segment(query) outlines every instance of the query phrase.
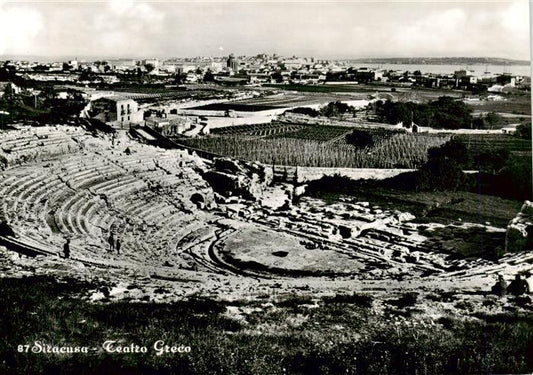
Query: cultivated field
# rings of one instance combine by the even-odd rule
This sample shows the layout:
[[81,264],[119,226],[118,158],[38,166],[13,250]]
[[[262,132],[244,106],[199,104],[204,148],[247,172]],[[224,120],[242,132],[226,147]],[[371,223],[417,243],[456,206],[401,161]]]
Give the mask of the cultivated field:
[[365,99],[372,95],[381,94],[386,94],[401,100],[406,96],[415,96],[419,99],[425,101],[435,100],[444,95],[460,98],[463,92],[450,90],[401,87],[395,87],[394,85],[378,84],[364,84],[343,83],[339,84],[302,85],[299,84],[266,85],[264,86],[283,90],[308,94],[353,95],[355,99]]
[[210,132],[214,135],[237,136],[267,136],[281,133],[282,134],[295,131],[302,129],[305,125],[291,124],[272,122],[274,123],[263,124],[241,125],[212,129]]
[[491,101],[485,100],[477,102],[469,102],[469,104],[473,110],[477,111],[492,112],[497,112],[514,114],[523,115],[531,115],[531,99],[529,95],[506,95],[504,101],[497,100]]
[[502,149],[512,152],[531,152],[532,144],[530,140],[520,138],[512,135],[500,134],[462,134],[460,135],[454,135],[453,138],[461,141],[470,149],[478,152],[483,151]]
[[[271,132],[276,135],[266,138],[251,136],[261,134],[257,131],[251,132],[243,128],[243,135],[239,134],[237,128],[224,137],[207,137],[182,140],[189,146],[209,151],[221,155],[225,155],[241,159],[279,165],[320,167],[382,168],[416,168],[422,165],[427,159],[427,150],[445,143],[450,136],[435,134],[409,134],[392,131],[388,132],[381,129],[360,129],[374,135],[375,142],[372,146],[361,148],[346,144],[345,137],[351,130],[346,127],[322,126],[304,126],[293,132],[289,125],[281,127],[286,131],[277,130]],[[267,135],[270,130],[266,130],[263,134]]]
[[273,109],[326,104],[333,101],[341,100],[360,99],[359,95],[342,95],[342,96],[331,94],[317,94],[309,93],[304,95],[289,93],[281,93],[253,98],[224,103],[219,103],[200,106],[190,108],[197,110],[231,110],[247,112],[253,112]]
[[350,133],[350,129],[345,127],[327,126],[310,126],[299,129],[295,131],[288,131],[283,133],[279,133],[271,138],[281,138],[306,140],[320,142],[333,142],[337,140],[344,141],[346,135]]

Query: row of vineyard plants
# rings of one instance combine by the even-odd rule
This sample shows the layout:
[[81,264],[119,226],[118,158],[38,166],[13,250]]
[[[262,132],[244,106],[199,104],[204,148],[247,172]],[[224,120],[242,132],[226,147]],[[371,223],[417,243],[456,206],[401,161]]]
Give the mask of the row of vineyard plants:
[[426,162],[428,149],[445,143],[449,138],[448,136],[440,136],[405,133],[377,142],[374,146],[357,149],[350,145],[336,144],[331,144],[309,140],[290,138],[261,139],[232,136],[224,137],[211,137],[192,139],[184,141],[190,146],[223,155],[245,160],[256,161],[269,164],[317,167],[378,168],[417,168]]
[[504,149],[511,152],[516,151],[531,151],[532,147],[530,139],[525,139],[506,134],[462,134],[454,136],[454,138],[462,142],[469,149],[473,151],[481,151],[499,149]]
[[273,123],[269,124],[259,124],[239,125],[221,128],[216,128],[211,130],[212,135],[235,136],[239,135],[246,136],[268,136],[276,134],[282,134],[295,131],[302,129],[305,125],[292,124],[286,123]]
[[335,126],[308,126],[297,130],[292,132],[288,132],[274,136],[277,138],[292,138],[297,139],[314,141],[321,142],[327,142],[349,133],[350,129],[345,127]]

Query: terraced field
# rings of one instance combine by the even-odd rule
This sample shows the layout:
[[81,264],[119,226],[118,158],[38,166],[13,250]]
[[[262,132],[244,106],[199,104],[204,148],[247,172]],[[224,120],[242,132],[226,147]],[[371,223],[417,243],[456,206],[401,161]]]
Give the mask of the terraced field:
[[531,152],[532,146],[531,141],[526,139],[522,139],[512,135],[504,134],[461,134],[459,135],[454,135],[455,138],[463,142],[469,149],[477,151],[483,151],[499,149],[504,149],[513,152]]
[[273,122],[274,123],[244,125],[232,126],[212,129],[210,134],[224,136],[254,136],[258,137],[271,136],[277,134],[283,134],[301,130],[307,126],[304,125]]
[[[279,108],[305,106],[316,104],[325,104],[332,101],[339,100],[338,96],[334,94],[322,93],[283,93],[256,98],[240,100],[234,103],[235,104],[243,105],[251,107],[257,106],[262,107]],[[354,98],[358,98],[358,96],[354,95],[347,96],[345,94],[342,99]]]
[[319,142],[333,142],[340,139],[344,139],[346,135],[350,133],[350,129],[345,127],[327,126],[306,126],[308,127],[301,128],[295,131],[289,131],[275,135],[271,138],[291,138],[303,140],[307,140]]
[[284,133],[271,137],[266,138],[235,136],[213,137],[206,137],[182,140],[188,146],[227,156],[250,161],[258,161],[262,163],[293,166],[320,167],[356,168],[419,168],[427,159],[427,152],[429,148],[438,146],[444,143],[450,138],[446,135],[424,134],[409,134],[395,133],[390,137],[382,137],[380,141],[371,146],[359,149],[345,143],[346,128],[310,127],[303,128],[293,133]]

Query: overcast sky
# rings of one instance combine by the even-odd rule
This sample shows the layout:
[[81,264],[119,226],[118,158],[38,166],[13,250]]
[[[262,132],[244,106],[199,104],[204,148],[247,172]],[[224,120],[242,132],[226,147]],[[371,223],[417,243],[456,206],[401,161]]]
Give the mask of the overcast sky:
[[118,1],[45,1],[29,2],[0,0],[0,55],[23,55],[81,57],[164,57],[213,56],[226,55],[232,52],[238,55],[251,55],[264,52],[284,55],[313,56],[322,58],[395,57],[422,56],[438,57],[449,56],[466,56],[499,57],[530,60],[529,0],[472,2],[446,1],[377,2],[373,1],[305,2],[196,2]]

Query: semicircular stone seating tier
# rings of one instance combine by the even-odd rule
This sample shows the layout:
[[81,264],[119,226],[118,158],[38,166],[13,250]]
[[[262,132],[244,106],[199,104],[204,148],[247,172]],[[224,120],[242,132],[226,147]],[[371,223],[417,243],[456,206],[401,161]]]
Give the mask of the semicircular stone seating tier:
[[[182,151],[166,150],[125,141],[121,148],[112,148],[110,141],[93,138],[79,130],[59,130],[25,130],[22,140],[17,141],[15,136],[0,135],[0,147],[2,154],[10,156],[7,169],[0,172],[0,219],[7,220],[24,241],[53,249],[59,253],[66,238],[70,238],[73,254],[79,253],[88,259],[118,257],[116,253],[107,251],[109,247],[107,240],[111,232],[121,240],[121,255],[133,260],[176,260],[176,243],[179,239],[180,229],[193,223],[200,213],[189,199],[192,194],[199,191],[203,194],[212,194],[210,188],[194,169],[197,161]],[[46,153],[47,145],[57,145],[58,139],[69,146],[52,153]],[[84,147],[84,136],[91,143],[91,147]]]

